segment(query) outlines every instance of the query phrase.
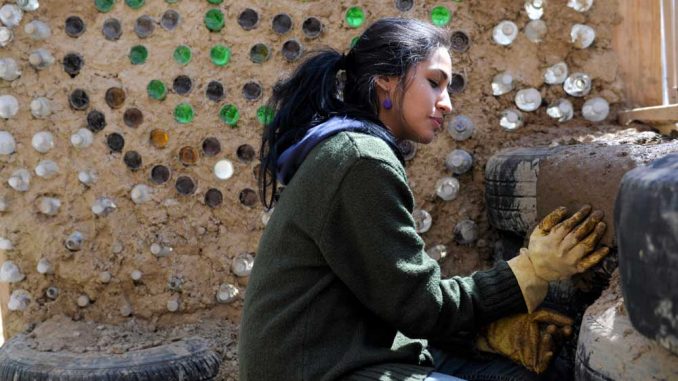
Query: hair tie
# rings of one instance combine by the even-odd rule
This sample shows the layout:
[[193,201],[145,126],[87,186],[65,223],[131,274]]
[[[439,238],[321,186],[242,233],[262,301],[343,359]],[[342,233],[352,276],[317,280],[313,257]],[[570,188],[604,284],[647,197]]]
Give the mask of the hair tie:
[[341,54],[341,56],[336,64],[336,68],[337,72],[335,76],[335,82],[336,90],[335,97],[341,101],[344,101],[344,91],[346,83],[347,77],[347,57],[345,54]]

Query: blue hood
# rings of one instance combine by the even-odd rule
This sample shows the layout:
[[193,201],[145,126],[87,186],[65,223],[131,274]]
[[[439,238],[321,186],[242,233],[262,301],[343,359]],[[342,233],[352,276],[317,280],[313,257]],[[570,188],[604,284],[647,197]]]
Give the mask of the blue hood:
[[396,141],[393,135],[385,128],[370,122],[335,116],[320,124],[309,129],[301,140],[288,148],[277,158],[277,180],[286,186],[303,162],[306,157],[314,147],[325,139],[344,131],[350,131],[368,134],[382,139],[392,148],[401,162],[404,162]]

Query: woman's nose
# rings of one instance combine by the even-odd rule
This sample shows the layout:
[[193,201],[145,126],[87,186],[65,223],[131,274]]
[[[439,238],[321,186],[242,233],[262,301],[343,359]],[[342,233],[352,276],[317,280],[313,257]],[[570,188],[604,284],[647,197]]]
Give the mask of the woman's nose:
[[453,109],[450,97],[448,92],[446,88],[445,90],[442,91],[442,95],[438,100],[436,107],[444,113],[442,114],[447,114],[451,113]]

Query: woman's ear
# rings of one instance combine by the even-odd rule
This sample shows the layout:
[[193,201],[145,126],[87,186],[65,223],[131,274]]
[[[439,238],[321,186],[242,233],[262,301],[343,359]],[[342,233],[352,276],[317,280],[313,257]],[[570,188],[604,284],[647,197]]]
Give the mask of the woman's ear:
[[397,84],[397,77],[389,76],[377,76],[375,81],[378,88],[389,94],[391,94]]

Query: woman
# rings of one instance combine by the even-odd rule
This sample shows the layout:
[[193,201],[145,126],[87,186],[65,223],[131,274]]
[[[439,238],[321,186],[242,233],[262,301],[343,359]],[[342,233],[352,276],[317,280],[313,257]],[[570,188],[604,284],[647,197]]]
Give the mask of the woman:
[[[414,203],[397,143],[402,138],[429,144],[442,126],[443,117],[453,109],[446,89],[452,73],[446,32],[422,21],[390,18],[377,21],[364,32],[346,56],[329,50],[308,58],[290,77],[276,86],[270,103],[277,113],[262,135],[260,195],[268,208],[277,199],[274,212],[261,239],[246,293],[239,344],[240,380],[395,380],[454,379],[432,371],[471,377],[496,372],[523,380],[529,372],[507,360],[487,369],[450,355],[479,343],[483,349],[510,356],[516,344],[515,325],[488,324],[504,317],[535,310],[546,294],[548,281],[566,278],[591,266],[607,253],[604,249],[588,255],[604,230],[601,213],[585,208],[561,223],[566,211],[561,208],[547,217],[534,232],[527,247],[516,258],[470,276],[441,279],[439,265],[427,256],[411,215]],[[541,348],[519,348],[517,358],[534,349],[532,359],[513,358],[535,369],[553,354],[549,339],[533,343]],[[521,326],[534,330],[536,323],[518,319]],[[568,322],[546,317],[540,321],[563,325]],[[278,199],[278,180],[287,187]]]

